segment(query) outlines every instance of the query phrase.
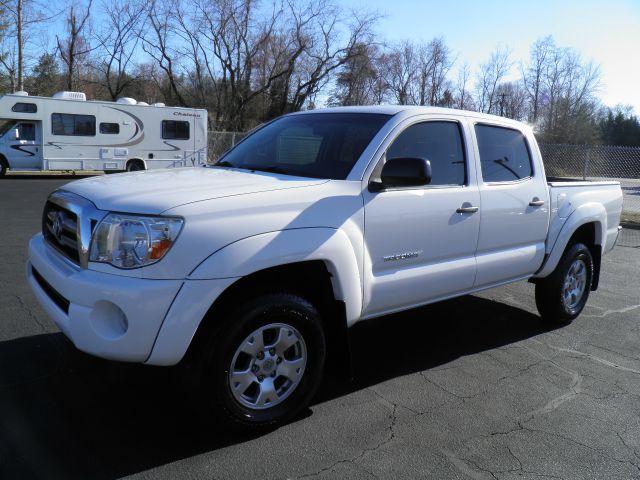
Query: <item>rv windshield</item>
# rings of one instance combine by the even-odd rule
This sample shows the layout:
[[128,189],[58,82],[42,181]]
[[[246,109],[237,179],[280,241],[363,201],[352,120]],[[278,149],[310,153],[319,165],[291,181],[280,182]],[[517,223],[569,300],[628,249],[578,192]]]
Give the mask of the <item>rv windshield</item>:
[[0,120],[0,137],[4,136],[10,129],[16,125],[16,122],[13,120]]
[[214,166],[238,168],[256,171],[263,171],[298,176],[333,179],[345,179],[360,156],[376,134],[389,119],[391,115],[381,114],[351,113],[311,113],[283,117],[268,124],[250,135],[220,159]]

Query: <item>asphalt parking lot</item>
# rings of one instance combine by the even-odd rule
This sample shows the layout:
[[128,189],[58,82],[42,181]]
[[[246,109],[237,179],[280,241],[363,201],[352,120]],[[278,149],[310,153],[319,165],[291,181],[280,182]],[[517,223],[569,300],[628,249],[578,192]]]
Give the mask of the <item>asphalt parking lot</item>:
[[553,329],[540,322],[535,309],[532,284],[520,283],[355,326],[353,333],[356,382],[327,377],[318,397],[303,417],[276,431],[257,437],[239,436],[203,422],[180,382],[179,370],[106,362],[76,351],[39,308],[24,279],[27,240],[39,229],[41,208],[48,193],[69,179],[13,177],[0,181],[0,218],[2,246],[0,253],[0,478],[216,478],[282,478],[585,479],[640,479],[640,232],[625,232],[620,245],[605,259],[600,288],[591,298],[582,316],[569,326]]

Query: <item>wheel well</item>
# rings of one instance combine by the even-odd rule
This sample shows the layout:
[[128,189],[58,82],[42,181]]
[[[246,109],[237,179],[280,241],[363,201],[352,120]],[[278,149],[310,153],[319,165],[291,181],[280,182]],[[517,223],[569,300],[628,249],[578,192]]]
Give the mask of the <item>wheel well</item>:
[[146,169],[146,165],[144,161],[142,159],[138,158],[133,158],[129,160],[128,160],[126,165],[125,168],[126,168],[132,163],[139,163],[145,169]]
[[5,156],[1,154],[0,155],[0,163],[4,165],[5,167],[9,168],[9,165],[7,160]]
[[[350,352],[344,302],[336,301],[331,280],[331,274],[323,261],[306,261],[268,268],[241,278],[225,290],[210,307],[200,324],[189,347],[186,358],[190,358],[203,347],[207,338],[223,325],[218,319],[240,302],[250,296],[283,291],[299,295],[313,304],[321,313],[327,338],[329,366],[342,364],[341,371],[351,374],[350,361]],[[344,368],[348,364],[350,368]]]
[[567,248],[574,243],[584,243],[589,249],[593,259],[593,274],[591,291],[594,291],[598,289],[601,265],[601,246],[596,244],[596,225],[594,221],[580,226],[574,233],[568,243]]

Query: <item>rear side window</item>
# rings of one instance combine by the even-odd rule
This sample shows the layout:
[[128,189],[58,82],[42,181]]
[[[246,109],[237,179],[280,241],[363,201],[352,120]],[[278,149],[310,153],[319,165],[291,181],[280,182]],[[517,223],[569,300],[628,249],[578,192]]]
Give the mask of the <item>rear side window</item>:
[[12,108],[12,112],[23,113],[36,113],[37,111],[37,105],[32,103],[17,102]]
[[52,113],[52,135],[79,136],[95,136],[96,132],[96,120],[95,116],[57,113]]
[[120,131],[118,123],[100,123],[99,130],[101,134],[119,134]]
[[434,121],[415,124],[409,127],[400,134],[389,148],[386,155],[386,159],[414,157],[430,160],[432,172],[432,179],[429,185],[464,185],[466,181],[466,165],[461,133],[458,123]]
[[190,138],[189,131],[189,122],[184,121],[162,120],[162,138],[165,139],[186,140]]
[[476,135],[478,143],[483,181],[488,182],[507,182],[532,177],[532,170],[530,152],[525,137],[520,131],[507,128],[479,124],[475,126]]

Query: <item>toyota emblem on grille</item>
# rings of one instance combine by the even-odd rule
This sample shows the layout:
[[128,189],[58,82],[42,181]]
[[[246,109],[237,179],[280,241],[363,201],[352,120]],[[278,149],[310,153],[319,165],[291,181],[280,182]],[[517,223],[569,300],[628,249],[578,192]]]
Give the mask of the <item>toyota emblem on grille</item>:
[[62,212],[58,212],[55,217],[52,227],[52,232],[57,241],[61,243],[62,237],[64,220],[64,216]]

